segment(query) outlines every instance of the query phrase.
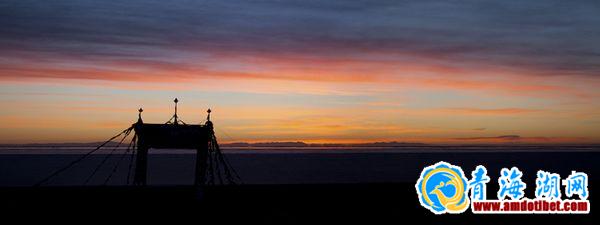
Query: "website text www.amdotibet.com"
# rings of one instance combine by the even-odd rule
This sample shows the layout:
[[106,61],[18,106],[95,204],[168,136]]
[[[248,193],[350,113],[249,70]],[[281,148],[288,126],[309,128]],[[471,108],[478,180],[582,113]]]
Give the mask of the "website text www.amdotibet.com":
[[478,214],[585,214],[590,212],[590,205],[588,200],[543,200],[535,199],[537,200],[524,199],[522,200],[495,200],[473,201],[471,207],[473,213]]

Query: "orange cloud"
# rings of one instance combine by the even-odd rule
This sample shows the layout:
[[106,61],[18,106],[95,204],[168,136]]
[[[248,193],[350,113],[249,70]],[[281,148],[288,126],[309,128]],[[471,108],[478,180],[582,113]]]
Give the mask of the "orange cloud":
[[[194,89],[194,85],[211,90],[228,91],[240,90],[251,92],[281,93],[290,91],[301,93],[349,93],[372,92],[395,92],[402,88],[435,90],[474,91],[485,93],[509,95],[546,97],[569,96],[580,98],[587,98],[600,95],[591,89],[579,88],[581,85],[600,82],[586,77],[584,83],[578,83],[580,79],[568,79],[557,77],[540,77],[527,70],[505,69],[497,67],[480,65],[468,67],[451,66],[426,60],[422,61],[404,60],[399,56],[368,53],[371,57],[348,57],[344,56],[326,57],[313,57],[291,54],[257,53],[253,56],[224,54],[213,54],[211,58],[191,58],[183,62],[173,62],[161,60],[121,59],[81,59],[70,56],[59,56],[51,60],[41,57],[30,60],[24,58],[14,64],[4,64],[0,66],[0,84],[11,81],[22,82],[50,82],[54,80],[61,83],[67,80],[77,80],[76,85],[93,85],[93,81],[116,88],[152,90],[163,90]],[[201,83],[232,84],[234,85],[205,85]],[[385,60],[376,59],[379,57],[390,58]]]

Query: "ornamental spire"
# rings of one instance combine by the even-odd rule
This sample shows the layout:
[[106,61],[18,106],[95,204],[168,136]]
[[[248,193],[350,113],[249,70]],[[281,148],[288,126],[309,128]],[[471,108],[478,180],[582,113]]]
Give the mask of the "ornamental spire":
[[174,100],[175,105],[175,109],[173,118],[174,118],[173,122],[176,126],[178,123],[177,108],[178,103],[178,99],[176,97]]

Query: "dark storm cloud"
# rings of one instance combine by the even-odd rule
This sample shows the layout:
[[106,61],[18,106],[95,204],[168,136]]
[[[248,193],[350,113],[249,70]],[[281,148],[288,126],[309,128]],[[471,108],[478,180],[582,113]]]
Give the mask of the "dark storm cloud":
[[597,75],[600,71],[600,1],[560,1],[556,0],[530,1],[312,1],[190,1],[186,0],[164,1],[95,1],[73,0],[40,1],[10,0],[0,2],[0,47],[6,53],[0,53],[0,59],[12,57],[8,52],[25,52],[63,56],[92,57],[103,59],[132,59],[151,57],[166,61],[173,60],[166,56],[170,52],[186,52],[227,53],[244,55],[277,54],[297,54],[312,57],[333,57],[343,55],[359,55],[366,52],[422,57],[453,63],[479,63],[528,69],[545,74],[564,74]]

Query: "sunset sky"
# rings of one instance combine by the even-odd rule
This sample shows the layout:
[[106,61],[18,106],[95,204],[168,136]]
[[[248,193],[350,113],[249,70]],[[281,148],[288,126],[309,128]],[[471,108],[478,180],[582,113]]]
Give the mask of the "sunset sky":
[[600,143],[600,1],[534,1],[325,1],[317,0],[279,1],[191,1],[187,0],[159,1],[124,0],[119,1],[65,0],[50,1],[2,0],[0,7],[0,143],[88,142],[105,140],[137,121],[137,108],[144,107],[143,119],[149,123],[163,123],[171,117],[174,97],[180,98],[179,115],[186,123],[201,123],[206,117],[206,109],[210,107],[217,134],[222,142],[302,141],[314,143],[394,141],[439,143]]

